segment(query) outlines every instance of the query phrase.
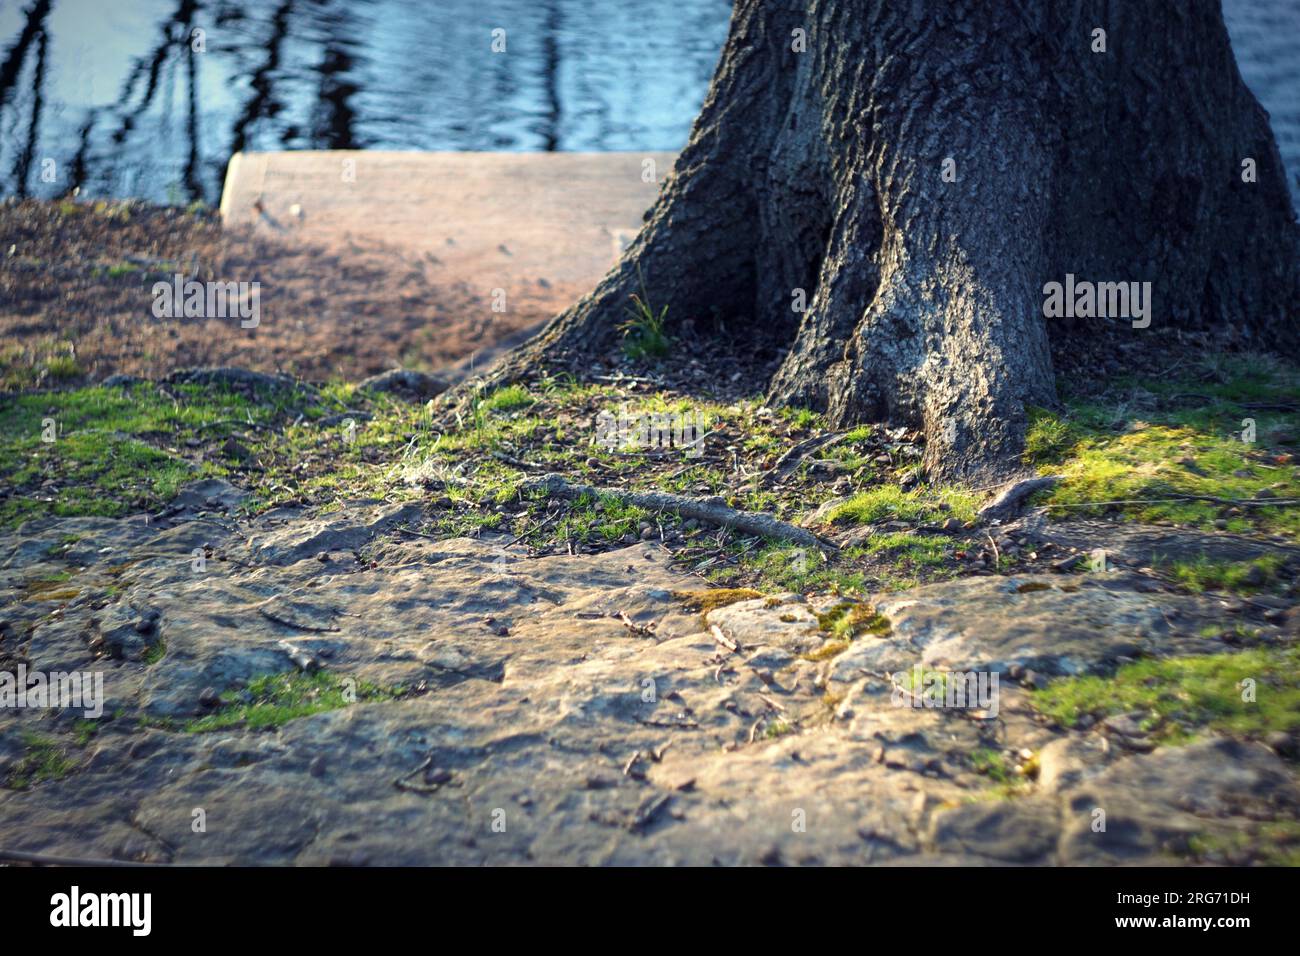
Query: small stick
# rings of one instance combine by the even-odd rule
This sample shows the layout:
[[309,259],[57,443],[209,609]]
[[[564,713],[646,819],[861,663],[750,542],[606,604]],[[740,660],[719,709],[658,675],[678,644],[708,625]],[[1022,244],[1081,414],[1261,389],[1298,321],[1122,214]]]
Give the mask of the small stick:
[[710,631],[715,641],[734,653],[738,652],[738,645],[726,637],[718,625],[710,625]]

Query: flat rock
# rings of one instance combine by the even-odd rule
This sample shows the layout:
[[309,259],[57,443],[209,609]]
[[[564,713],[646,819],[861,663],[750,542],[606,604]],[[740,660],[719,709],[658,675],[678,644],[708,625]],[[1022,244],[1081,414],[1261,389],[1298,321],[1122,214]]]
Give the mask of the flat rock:
[[[838,657],[815,654],[832,639],[817,627],[825,603],[781,594],[714,609],[706,619],[744,650],[732,653],[671,593],[696,588],[699,580],[674,570],[665,551],[644,542],[601,554],[534,558],[507,538],[432,540],[400,531],[424,515],[420,503],[354,502],[331,514],[284,508],[247,520],[205,518],[187,506],[166,529],[140,519],[42,519],[0,539],[0,598],[6,606],[1,652],[34,668],[98,670],[104,678],[105,708],[90,740],[79,734],[79,711],[0,709],[0,773],[8,780],[32,731],[56,742],[71,762],[68,773],[21,789],[0,789],[0,824],[6,848],[91,858],[245,864],[898,864],[953,865],[1176,860],[1193,833],[1229,833],[1297,814],[1294,778],[1274,753],[1259,744],[1214,741],[1138,755],[1105,743],[1101,735],[1057,732],[1034,720],[1023,687],[1002,684],[997,747],[1040,754],[1039,776],[1005,798],[972,759],[995,725],[949,710],[900,706],[885,672],[921,663],[1003,670],[1015,662],[1059,674],[1103,670],[1127,652],[1178,653],[1193,647],[1203,605],[1193,597],[1155,601],[1115,576],[965,579],[876,599],[890,633],[857,637]],[[322,674],[390,691],[257,731],[243,725],[187,733],[186,720],[221,711],[213,696],[240,693],[254,677],[295,673],[307,659]],[[1097,806],[1107,811],[1109,843],[1089,829]],[[228,494],[208,485],[193,492],[194,502]]]
[[1111,573],[1065,579],[1043,575],[970,577],[924,586],[874,599],[875,610],[890,621],[890,633],[880,638],[859,640],[835,661],[833,677],[848,682],[865,673],[906,671],[915,666],[960,671],[989,671],[1004,675],[1014,666],[1052,676],[1106,672],[1120,657],[1206,650],[1207,642],[1197,636],[1198,627],[1219,617],[1216,607],[1204,598],[1170,594],[1152,595],[1136,591],[1137,576]]

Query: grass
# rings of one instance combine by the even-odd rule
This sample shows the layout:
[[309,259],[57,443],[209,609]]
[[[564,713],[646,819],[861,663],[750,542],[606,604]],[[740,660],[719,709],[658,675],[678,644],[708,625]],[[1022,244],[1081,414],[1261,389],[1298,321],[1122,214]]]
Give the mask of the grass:
[[15,391],[32,388],[65,385],[81,377],[83,372],[75,356],[75,346],[71,342],[51,337],[22,345],[14,344],[0,346],[0,391]]
[[1282,556],[1269,553],[1251,561],[1232,562],[1216,561],[1203,557],[1194,560],[1171,562],[1168,567],[1174,579],[1185,588],[1198,593],[1207,590],[1222,590],[1247,594],[1258,592],[1280,578],[1284,562]]
[[[402,470],[439,440],[422,408],[382,396],[365,400],[346,385],[324,388],[319,400],[284,390],[250,396],[217,387],[175,386],[173,398],[148,385],[125,389],[97,387],[0,397],[0,480],[15,492],[0,502],[0,527],[10,528],[32,517],[85,515],[116,516],[159,507],[175,496],[181,485],[200,478],[227,477],[253,491],[247,509],[253,512],[298,499],[327,505],[351,498],[402,498],[417,494],[416,488],[403,480]],[[344,424],[320,425],[321,418],[365,410],[372,417],[356,416],[355,432],[346,432]],[[230,437],[248,450],[247,458],[232,457],[223,450]],[[503,433],[518,427],[511,421]]]
[[796,727],[788,721],[782,718],[778,718],[771,723],[767,725],[763,733],[763,738],[770,740],[779,738],[796,732]]
[[834,508],[828,517],[831,523],[849,523],[868,524],[886,520],[897,520],[913,522],[934,522],[952,518],[964,524],[974,520],[980,496],[956,487],[906,491],[893,484],[877,487],[863,492]]
[[[1073,402],[1065,415],[1034,409],[1027,435],[1025,460],[1043,473],[1059,474],[1063,481],[1042,499],[1057,517],[1112,513],[1142,520],[1245,533],[1277,533],[1300,541],[1300,508],[1240,505],[1236,502],[1300,497],[1300,471],[1295,467],[1293,449],[1300,434],[1300,369],[1264,355],[1209,358],[1195,375],[1177,380],[1119,380],[1104,399]],[[1255,441],[1244,441],[1244,422],[1254,422]],[[1199,496],[1223,501],[1191,500],[1179,496]]]
[[1143,660],[1121,667],[1113,677],[1086,676],[1057,681],[1031,695],[1035,708],[1067,727],[1073,727],[1086,714],[1098,719],[1113,714],[1144,713],[1144,727],[1154,739],[1167,743],[1183,742],[1204,733],[1215,732],[1255,739],[1277,730],[1293,733],[1300,729],[1300,648],[1258,648],[1232,653]]
[[1001,751],[987,747],[980,747],[972,751],[970,755],[971,766],[974,771],[990,780],[994,785],[991,793],[983,796],[1006,799],[1013,798],[1022,792],[1037,773],[1037,759],[1036,755],[1019,769]]
[[1245,830],[1236,830],[1228,833],[1198,834],[1189,839],[1186,851],[1187,856],[1198,862],[1232,862],[1250,860],[1266,866],[1300,867],[1300,822],[1289,820],[1279,820],[1248,825]]
[[11,789],[25,789],[41,781],[61,779],[74,769],[75,763],[55,739],[28,731],[21,734],[20,739],[24,747],[24,752],[11,770],[4,786]]
[[480,409],[486,413],[499,412],[504,413],[518,410],[532,404],[534,399],[527,389],[519,385],[509,385],[498,389],[481,403]]
[[623,349],[629,359],[642,360],[649,358],[660,358],[667,355],[671,346],[671,338],[666,334],[667,304],[656,310],[650,305],[643,278],[640,278],[641,293],[631,295],[632,306],[627,309],[628,318],[620,327],[623,337]]
[[227,691],[220,696],[220,707],[216,712],[187,722],[182,729],[191,733],[200,733],[236,727],[252,730],[267,730],[276,728],[294,719],[344,707],[353,703],[395,699],[402,693],[401,688],[385,688],[369,682],[359,681],[352,685],[349,680],[328,672],[319,671],[313,674],[292,673],[265,675],[255,678],[242,690]]

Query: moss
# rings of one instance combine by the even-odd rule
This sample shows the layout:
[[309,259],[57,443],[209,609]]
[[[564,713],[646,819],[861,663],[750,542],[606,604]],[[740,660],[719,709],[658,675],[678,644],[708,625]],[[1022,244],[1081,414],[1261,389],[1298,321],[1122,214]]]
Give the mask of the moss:
[[770,590],[794,591],[802,593],[816,590],[842,594],[862,593],[866,586],[866,575],[852,564],[865,553],[861,548],[846,548],[827,561],[820,552],[790,545],[773,543],[765,546],[753,553],[737,554],[755,584]]
[[187,732],[199,733],[239,726],[252,730],[274,729],[293,719],[347,706],[354,703],[394,699],[402,693],[401,688],[387,688],[365,681],[352,682],[335,674],[322,671],[313,674],[292,673],[265,675],[251,680],[245,689],[228,691],[220,696],[220,707],[216,712],[187,722],[181,728]]
[[743,601],[763,597],[762,592],[747,588],[719,588],[711,589],[672,592],[673,597],[682,603],[687,610],[700,612],[703,617],[713,610]]
[[852,602],[842,602],[829,610],[817,615],[819,628],[835,637],[850,640],[865,634],[884,636],[889,634],[891,628],[889,620],[876,612],[871,605]]
[[[1300,497],[1300,473],[1293,467],[1291,450],[1300,424],[1296,398],[1300,393],[1300,369],[1267,356],[1240,356],[1208,361],[1194,378],[1117,381],[1109,394],[1125,397],[1109,402],[1094,400],[1072,402],[1064,415],[1034,409],[1026,440],[1026,461],[1045,473],[1056,473],[1063,479],[1052,491],[1038,496],[1058,518],[1117,513],[1150,522],[1165,522],[1244,533],[1265,532],[1300,538],[1300,508],[1233,504],[1271,495],[1279,499]],[[1254,441],[1245,440],[1244,424],[1253,423]]]
[[863,543],[864,549],[869,553],[887,557],[901,568],[909,570],[919,567],[941,567],[947,563],[952,542],[948,537],[941,535],[921,535],[908,532],[871,534]]
[[781,717],[767,725],[762,736],[766,739],[776,739],[790,734],[796,732],[796,726]]
[[977,801],[990,799],[999,800],[1013,799],[1025,793],[1031,781],[1038,774],[1038,758],[1035,754],[1022,764],[1017,766],[1000,751],[989,747],[979,747],[970,753],[971,768],[978,774],[987,778],[994,785],[988,790],[973,797]]
[[75,722],[73,733],[74,739],[78,746],[85,747],[90,743],[98,732],[99,726],[98,721],[87,719],[82,719]]
[[[403,481],[407,463],[439,441],[422,409],[385,396],[362,397],[343,385],[323,388],[318,399],[288,389],[249,395],[215,386],[173,386],[174,398],[148,385],[124,389],[87,388],[41,394],[0,397],[0,479],[17,492],[0,502],[0,526],[10,527],[29,518],[47,514],[116,516],[164,505],[188,481],[240,472],[254,492],[245,509],[255,511],[305,498],[321,504],[362,497],[396,499],[418,494],[418,486]],[[370,417],[356,415],[354,432],[338,422],[324,428],[318,423],[327,413],[354,413],[364,404]],[[249,450],[246,460],[229,459],[221,449],[231,436]],[[47,419],[55,420],[55,441],[43,441]]]
[[1297,732],[1300,728],[1300,648],[1259,648],[1230,653],[1137,661],[1120,668],[1113,677],[1090,676],[1059,680],[1031,695],[1032,704],[1040,711],[1066,727],[1074,727],[1084,714],[1099,718],[1114,714],[1139,712],[1147,715],[1145,728],[1158,742],[1179,742],[1210,731],[1255,739],[1274,731]]
[[1198,863],[1235,863],[1248,861],[1267,866],[1300,867],[1300,822],[1289,820],[1250,823],[1245,829],[1224,833],[1199,834],[1188,839],[1185,856]]
[[484,412],[506,412],[515,411],[533,404],[535,400],[526,388],[520,385],[508,385],[496,390],[479,405]]
[[1197,592],[1208,590],[1223,590],[1247,594],[1257,592],[1278,579],[1284,562],[1280,555],[1269,554],[1250,561],[1235,562],[1215,561],[1203,556],[1197,559],[1171,562],[1168,566],[1175,580],[1187,589]]
[[847,640],[833,640],[827,640],[820,648],[800,656],[805,660],[813,662],[820,662],[834,658],[845,651],[851,646],[851,642]]
[[855,523],[866,524],[886,520],[896,520],[916,522],[930,522],[953,518],[964,523],[974,520],[978,503],[978,495],[956,487],[943,487],[932,489],[905,491],[894,485],[884,485],[861,493],[836,507],[828,517],[832,523]]

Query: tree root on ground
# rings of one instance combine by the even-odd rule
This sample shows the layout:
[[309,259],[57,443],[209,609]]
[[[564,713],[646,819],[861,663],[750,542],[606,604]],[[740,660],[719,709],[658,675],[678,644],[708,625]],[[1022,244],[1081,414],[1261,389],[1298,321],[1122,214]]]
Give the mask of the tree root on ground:
[[648,510],[673,512],[685,518],[690,518],[768,538],[791,541],[804,546],[836,551],[837,547],[806,530],[762,513],[742,511],[727,506],[721,498],[695,498],[658,491],[640,492],[598,488],[568,482],[560,475],[549,474],[521,483],[521,491],[543,491],[553,497],[575,499],[584,496],[592,497],[609,496]]

